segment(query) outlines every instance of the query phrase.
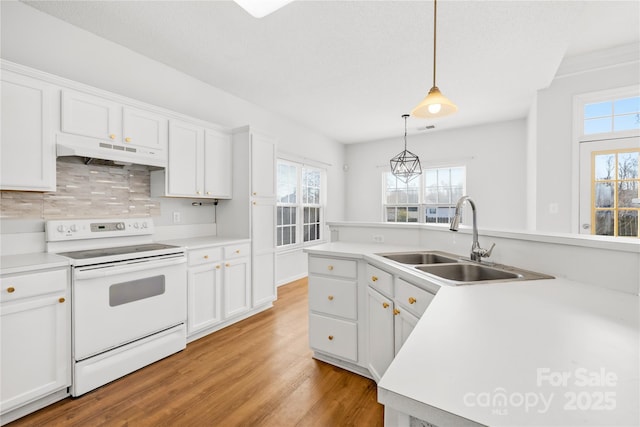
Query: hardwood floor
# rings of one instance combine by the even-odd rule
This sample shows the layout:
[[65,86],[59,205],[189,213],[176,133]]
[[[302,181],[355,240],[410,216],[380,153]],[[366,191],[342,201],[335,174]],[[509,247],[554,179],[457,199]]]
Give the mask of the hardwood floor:
[[304,279],[279,287],[277,300],[273,308],[194,342],[189,344],[185,350],[162,360],[78,398],[68,398],[14,422],[8,426],[277,426],[383,426],[383,407],[377,403],[376,385],[373,381],[313,359],[308,344],[307,280]]

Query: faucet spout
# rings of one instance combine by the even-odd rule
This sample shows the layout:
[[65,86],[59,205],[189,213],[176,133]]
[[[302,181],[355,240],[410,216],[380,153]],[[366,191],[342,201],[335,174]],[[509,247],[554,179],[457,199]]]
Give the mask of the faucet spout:
[[472,237],[473,241],[470,256],[471,260],[481,262],[482,257],[489,257],[495,245],[494,243],[489,250],[481,248],[479,242],[477,226],[477,221],[476,206],[473,200],[469,196],[465,195],[459,199],[456,205],[455,212],[450,224],[450,230],[456,232],[458,231],[462,212],[462,207],[465,202],[469,203],[472,209]]

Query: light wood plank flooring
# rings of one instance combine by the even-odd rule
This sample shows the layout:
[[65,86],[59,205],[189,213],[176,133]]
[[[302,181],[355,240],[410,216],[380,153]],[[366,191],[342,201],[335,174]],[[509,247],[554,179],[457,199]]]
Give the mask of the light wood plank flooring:
[[278,288],[278,299],[273,308],[236,324],[189,344],[185,350],[162,360],[78,398],[69,398],[16,421],[8,426],[279,426],[383,426],[383,409],[376,399],[376,385],[373,381],[313,359],[308,344],[307,280],[303,279]]

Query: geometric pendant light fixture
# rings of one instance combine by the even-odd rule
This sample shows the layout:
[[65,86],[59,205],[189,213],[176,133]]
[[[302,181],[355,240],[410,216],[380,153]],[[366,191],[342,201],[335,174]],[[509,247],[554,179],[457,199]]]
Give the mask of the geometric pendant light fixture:
[[404,143],[404,151],[393,157],[390,161],[391,170],[393,175],[402,182],[407,183],[422,173],[420,162],[418,156],[407,150],[407,122],[408,114],[404,114],[403,117],[405,122]]
[[456,105],[442,94],[436,84],[436,35],[437,13],[437,0],[434,0],[434,23],[433,27],[434,31],[433,41],[433,84],[427,96],[412,110],[411,115],[418,118],[432,118],[443,117],[455,113],[458,109]]

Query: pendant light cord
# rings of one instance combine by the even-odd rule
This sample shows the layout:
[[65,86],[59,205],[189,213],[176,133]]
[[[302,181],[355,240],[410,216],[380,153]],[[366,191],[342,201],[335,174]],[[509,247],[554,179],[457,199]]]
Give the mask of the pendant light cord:
[[431,86],[435,87],[436,85],[436,28],[437,18],[436,20],[437,12],[437,0],[434,0],[434,22],[433,29],[434,27],[433,48],[433,85]]
[[403,115],[403,116],[405,123],[404,141],[404,150],[407,151],[407,119],[409,115],[405,115],[407,114]]

